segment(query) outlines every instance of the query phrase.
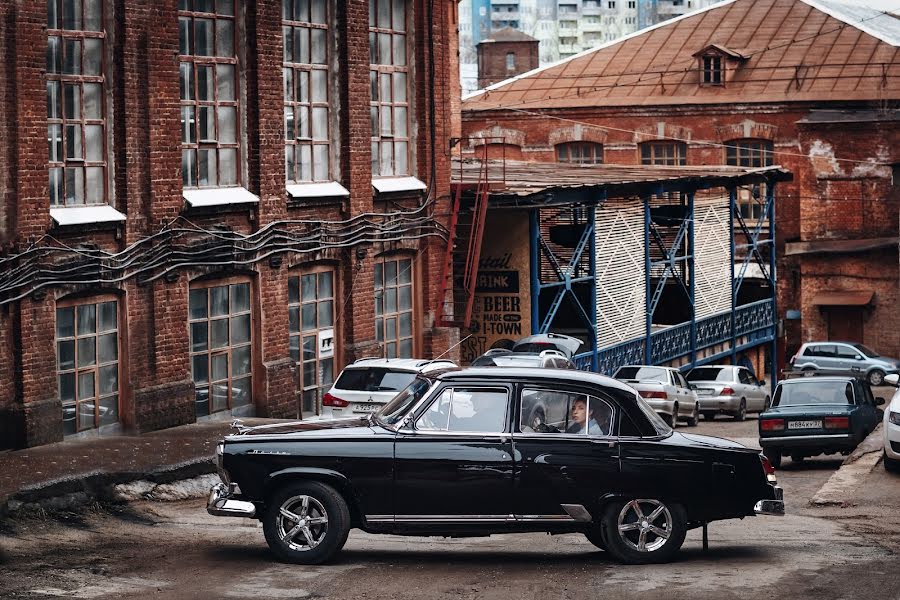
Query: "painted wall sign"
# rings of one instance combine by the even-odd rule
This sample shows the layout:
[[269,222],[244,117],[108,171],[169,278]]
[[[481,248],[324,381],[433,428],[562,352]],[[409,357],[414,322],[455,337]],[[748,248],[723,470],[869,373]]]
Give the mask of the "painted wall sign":
[[472,334],[461,346],[461,361],[468,364],[496,344],[513,341],[531,334],[529,223],[528,214],[523,211],[493,211],[488,214],[485,226],[473,311]]

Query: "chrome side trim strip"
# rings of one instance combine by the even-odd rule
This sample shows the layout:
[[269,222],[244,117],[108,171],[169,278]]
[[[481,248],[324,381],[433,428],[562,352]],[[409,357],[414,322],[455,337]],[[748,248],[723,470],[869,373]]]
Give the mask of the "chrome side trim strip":
[[[470,524],[532,522],[579,522],[583,521],[568,514],[562,515],[398,515],[394,516],[388,515],[366,515],[366,521],[370,523],[389,523],[422,524],[436,523],[451,524]],[[568,505],[578,507],[584,511],[590,522],[590,516],[582,505]]]

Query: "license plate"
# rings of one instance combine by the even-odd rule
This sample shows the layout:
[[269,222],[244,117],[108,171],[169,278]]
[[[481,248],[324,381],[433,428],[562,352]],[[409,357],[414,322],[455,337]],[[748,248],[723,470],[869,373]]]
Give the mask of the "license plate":
[[702,395],[704,396],[713,395],[713,390],[709,389],[697,389],[696,391],[697,395]]
[[787,429],[818,429],[822,428],[822,420],[809,420],[807,421],[789,421],[787,425]]
[[353,404],[352,409],[355,412],[362,412],[366,413],[373,412],[379,409],[381,405],[375,404]]

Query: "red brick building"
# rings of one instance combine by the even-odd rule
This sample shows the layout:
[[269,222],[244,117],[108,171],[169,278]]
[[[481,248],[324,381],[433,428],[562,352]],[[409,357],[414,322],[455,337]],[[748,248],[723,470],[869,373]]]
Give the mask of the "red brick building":
[[[592,163],[761,166],[779,164],[793,172],[795,180],[777,189],[778,313],[784,324],[781,351],[792,352],[805,340],[840,337],[866,343],[885,355],[900,356],[900,336],[895,309],[898,289],[898,199],[892,176],[898,127],[893,107],[900,98],[900,20],[871,9],[810,0],[732,0],[655,26],[531,73],[502,82],[467,97],[463,103],[463,137],[470,138],[469,151],[484,144],[479,139],[502,137],[505,148],[489,146],[488,155],[527,160]],[[761,215],[763,192],[749,188],[738,191],[741,215],[752,228]]]
[[445,246],[438,234],[448,209],[449,176],[448,140],[460,124],[453,122],[450,98],[458,97],[456,4],[448,1],[374,0],[365,3],[330,0],[165,0],[145,2],[53,0],[47,3],[20,0],[0,5],[0,43],[6,57],[0,66],[0,435],[0,447],[34,446],[76,435],[124,429],[146,431],[230,415],[293,417],[316,414],[322,395],[344,364],[361,356],[429,356],[443,353],[459,336],[454,330],[434,328],[437,287]]
[[534,69],[539,66],[539,40],[508,26],[492,33],[490,37],[482,40],[476,46],[477,53],[478,83],[479,87],[485,87],[508,78]]

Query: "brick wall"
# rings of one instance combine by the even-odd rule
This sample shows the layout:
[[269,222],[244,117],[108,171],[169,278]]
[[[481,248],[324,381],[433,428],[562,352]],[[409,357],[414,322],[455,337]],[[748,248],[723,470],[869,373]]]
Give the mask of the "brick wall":
[[[301,236],[317,231],[320,221],[339,221],[374,212],[414,208],[427,200],[429,213],[443,220],[449,211],[449,138],[458,116],[450,99],[458,88],[455,2],[412,0],[413,48],[411,57],[415,175],[429,186],[427,198],[418,195],[375,198],[371,179],[369,89],[368,2],[337,1],[331,29],[336,37],[337,87],[331,90],[340,183],[350,191],[350,197],[292,201],[285,195],[284,180],[281,1],[246,2],[240,21],[243,135],[246,165],[240,182],[260,198],[258,205],[188,211],[182,196],[177,0],[113,3],[112,30],[107,32],[111,67],[107,73],[114,207],[128,216],[123,227],[51,228],[48,197],[46,95],[44,78],[46,46],[46,4],[30,2],[5,3],[0,9],[0,48],[12,58],[0,65],[0,141],[6,160],[0,160],[0,249],[7,238],[13,254],[48,232],[69,246],[87,243],[115,253],[158,233],[161,228],[222,228],[248,235],[272,224]],[[334,300],[339,338],[336,369],[357,357],[382,353],[374,329],[374,264],[380,253],[398,250],[362,242],[351,248],[287,254],[266,247],[236,256],[247,264],[204,265],[174,270],[149,282],[137,276],[106,286],[60,285],[0,307],[0,418],[11,425],[0,431],[0,448],[36,445],[62,439],[61,406],[56,385],[55,305],[61,299],[103,291],[116,293],[120,299],[121,424],[140,433],[197,420],[189,355],[188,298],[192,281],[240,275],[253,281],[254,333],[252,370],[255,413],[264,417],[298,417],[298,375],[289,352],[287,278],[308,267],[329,263],[337,269],[339,297]],[[433,328],[437,292],[430,283],[438,278],[445,245],[438,237],[407,241],[401,249],[417,260],[417,349],[425,355],[443,352],[459,338],[456,332]],[[71,265],[71,256],[62,257],[58,266]]]
[[[532,41],[513,41],[481,43],[477,46],[478,62],[478,85],[480,89],[495,83],[539,67],[539,43],[537,39]],[[508,69],[507,54],[512,54],[514,59],[513,69]]]

